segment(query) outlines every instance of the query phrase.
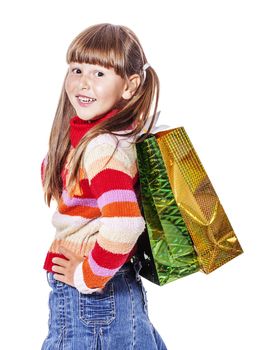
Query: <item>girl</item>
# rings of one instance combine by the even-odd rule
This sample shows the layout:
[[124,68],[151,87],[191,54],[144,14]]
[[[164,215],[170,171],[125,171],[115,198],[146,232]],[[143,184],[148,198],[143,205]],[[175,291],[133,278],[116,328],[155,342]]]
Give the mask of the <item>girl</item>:
[[67,62],[69,66],[65,79],[49,140],[49,150],[41,166],[41,171],[45,202],[50,206],[51,199],[56,199],[58,206],[51,221],[57,230],[45,260],[44,267],[51,290],[49,298],[49,333],[42,346],[42,350],[67,349],[86,350],[90,349],[145,350],[166,349],[165,344],[149,319],[146,293],[139,274],[141,265],[136,256],[138,238],[145,229],[145,222],[138,205],[137,194],[138,178],[135,143],[147,137],[154,123],[153,117],[144,135],[143,130],[149,116],[156,114],[159,94],[159,80],[153,68],[148,64],[142,48],[135,34],[127,27],[108,24],[99,24],[87,28],[74,39],[67,52]]

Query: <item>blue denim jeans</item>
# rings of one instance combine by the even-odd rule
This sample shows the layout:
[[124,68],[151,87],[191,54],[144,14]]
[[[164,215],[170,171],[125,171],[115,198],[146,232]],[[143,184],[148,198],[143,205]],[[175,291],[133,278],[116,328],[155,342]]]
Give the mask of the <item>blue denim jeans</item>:
[[141,264],[138,260],[134,260],[125,264],[106,285],[102,294],[97,292],[92,294],[85,294],[79,293],[77,289],[54,279],[52,272],[47,272],[47,279],[51,290],[49,296],[49,309],[48,334],[43,343],[41,350],[160,350],[167,350],[166,346],[159,334],[149,319],[146,291],[143,285],[139,272],[141,268]]

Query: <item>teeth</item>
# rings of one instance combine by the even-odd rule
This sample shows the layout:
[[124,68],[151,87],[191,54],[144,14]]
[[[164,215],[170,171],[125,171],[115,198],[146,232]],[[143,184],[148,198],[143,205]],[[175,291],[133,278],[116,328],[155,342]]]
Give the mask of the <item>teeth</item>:
[[96,100],[96,99],[91,98],[87,98],[81,97],[79,96],[78,98],[81,102],[86,103],[92,102]]

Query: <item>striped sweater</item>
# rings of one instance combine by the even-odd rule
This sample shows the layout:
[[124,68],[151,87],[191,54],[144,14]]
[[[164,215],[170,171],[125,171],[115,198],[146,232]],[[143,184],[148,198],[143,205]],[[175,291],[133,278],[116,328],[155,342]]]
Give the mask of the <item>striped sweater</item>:
[[[138,204],[136,189],[138,182],[138,173],[136,159],[136,150],[131,138],[122,136],[123,132],[119,132],[120,136],[116,136],[108,134],[102,134],[95,137],[86,147],[83,166],[79,170],[79,180],[70,194],[66,187],[66,180],[68,175],[69,157],[84,134],[101,121],[114,115],[117,111],[113,111],[96,121],[85,121],[76,116],[70,119],[70,133],[71,147],[61,174],[63,183],[63,191],[56,210],[52,218],[52,223],[56,230],[54,239],[48,251],[44,265],[44,269],[52,272],[52,258],[56,256],[63,257],[58,251],[60,245],[64,246],[84,258],[75,271],[74,278],[75,287],[82,293],[91,293],[104,287],[125,262],[129,261],[136,251],[138,237],[144,231],[145,222]],[[41,177],[43,182],[48,158],[44,158],[41,167]],[[119,141],[118,146],[115,152],[117,137]],[[113,153],[112,160],[108,161]]]

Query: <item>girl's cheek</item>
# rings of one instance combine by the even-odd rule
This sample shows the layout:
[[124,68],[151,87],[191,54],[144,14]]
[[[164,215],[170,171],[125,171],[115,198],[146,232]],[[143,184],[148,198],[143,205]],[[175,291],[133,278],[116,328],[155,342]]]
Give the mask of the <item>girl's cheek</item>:
[[70,84],[70,80],[68,76],[65,81],[65,90],[68,91],[69,91]]
[[101,93],[105,91],[108,91],[109,89],[108,83],[106,81],[104,82],[98,82],[94,83],[93,87],[95,92]]
[[75,86],[79,83],[79,77],[75,76],[68,76],[65,82],[65,87],[69,89],[70,89]]

